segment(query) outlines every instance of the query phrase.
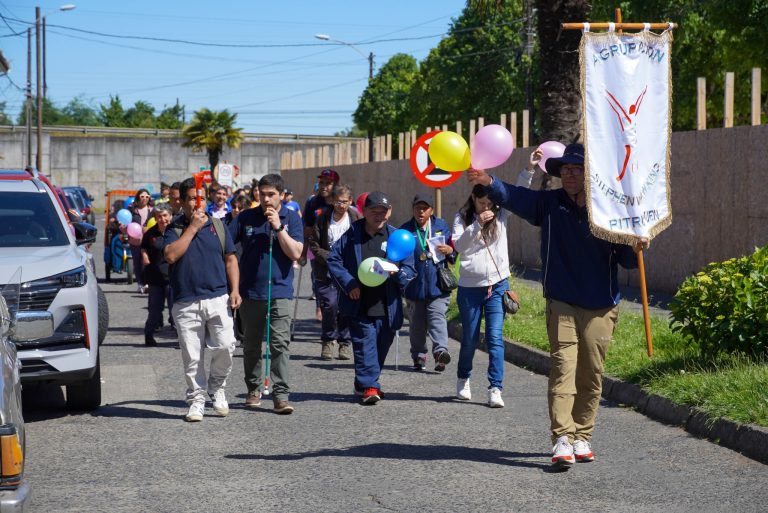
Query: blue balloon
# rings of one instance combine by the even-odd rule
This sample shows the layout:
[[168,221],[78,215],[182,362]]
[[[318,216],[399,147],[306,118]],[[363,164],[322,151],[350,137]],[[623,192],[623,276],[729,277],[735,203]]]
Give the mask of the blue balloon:
[[125,209],[118,210],[117,217],[118,223],[123,225],[127,225],[131,223],[133,218],[132,214],[129,210]]
[[130,206],[135,200],[135,197],[131,196],[125,200],[124,205],[126,207]]
[[387,243],[387,259],[394,262],[398,262],[403,260],[413,253],[416,243],[414,235],[410,232],[402,229],[397,229],[389,237]]

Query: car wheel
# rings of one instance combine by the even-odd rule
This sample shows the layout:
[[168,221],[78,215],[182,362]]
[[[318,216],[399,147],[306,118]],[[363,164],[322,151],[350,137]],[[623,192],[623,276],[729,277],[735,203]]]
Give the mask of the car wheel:
[[134,282],[134,278],[133,267],[132,259],[128,259],[127,258],[126,263],[127,284],[131,286]]
[[109,305],[105,294],[102,289],[98,286],[98,344],[101,345],[105,339],[108,330],[109,320]]
[[97,356],[95,373],[91,378],[84,381],[72,384],[66,386],[66,403],[67,409],[77,411],[91,411],[97,409],[101,404],[101,388],[100,365],[100,357]]

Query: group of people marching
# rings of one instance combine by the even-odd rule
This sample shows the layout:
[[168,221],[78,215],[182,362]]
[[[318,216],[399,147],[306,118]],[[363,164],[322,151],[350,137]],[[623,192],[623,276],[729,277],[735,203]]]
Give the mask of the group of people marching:
[[[369,192],[360,211],[353,204],[353,192],[331,168],[319,174],[316,194],[307,201],[303,214],[291,199],[280,175],[266,174],[250,189],[231,194],[223,187],[214,187],[208,209],[196,209],[197,195],[193,178],[169,187],[166,202],[147,212],[142,190],[137,196],[135,214],[157,220],[141,241],[139,256],[145,265],[142,286],[148,286],[149,310],[144,340],[154,346],[153,332],[161,325],[165,298],[178,336],[186,376],[187,422],[202,421],[210,397],[215,415],[227,416],[229,409],[225,391],[236,344],[233,312],[237,312],[243,347],[247,408],[260,407],[266,380],[270,383],[274,413],[291,414],[289,364],[294,271],[310,257],[314,292],[322,321],[320,358],[337,358],[354,361],[354,392],[363,404],[375,404],[383,398],[380,377],[387,353],[404,319],[403,299],[407,309],[413,370],[422,371],[429,365],[441,373],[450,362],[446,316],[452,287],[444,272],[460,261],[457,300],[463,331],[457,366],[456,398],[467,401],[472,399],[472,365],[483,319],[489,356],[487,398],[490,408],[503,408],[504,350],[502,328],[505,312],[514,312],[517,298],[509,289],[510,269],[507,242],[507,221],[512,213],[541,228],[542,277],[552,361],[548,390],[554,465],[570,465],[575,461],[593,461],[591,439],[601,392],[603,363],[618,316],[619,292],[616,267],[636,268],[635,251],[647,245],[647,239],[638,239],[635,249],[594,238],[589,229],[584,188],[584,147],[572,143],[561,158],[551,158],[545,163],[549,176],[562,178],[562,189],[534,191],[527,186],[542,155],[538,149],[531,155],[529,167],[515,186],[477,169],[466,172],[473,191],[450,224],[435,216],[432,197],[419,194],[412,199],[412,218],[400,227],[414,234],[416,247],[379,286],[366,286],[358,277],[360,262],[371,257],[386,258],[388,237],[397,229],[389,224],[393,205],[385,192]],[[268,339],[269,375],[264,375],[263,340]],[[211,365],[206,374],[203,351],[211,351]]]

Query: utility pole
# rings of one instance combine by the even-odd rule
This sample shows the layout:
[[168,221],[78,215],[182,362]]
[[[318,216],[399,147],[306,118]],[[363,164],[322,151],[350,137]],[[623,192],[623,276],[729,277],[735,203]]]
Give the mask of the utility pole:
[[47,49],[46,40],[46,19],[44,16],[42,19],[42,57],[43,79],[43,98],[47,98],[47,54],[46,47]]
[[27,58],[27,78],[26,91],[25,114],[27,142],[27,167],[32,167],[32,123],[31,119],[32,111],[31,107],[32,103],[32,29],[28,27],[27,32],[27,41],[28,45]]
[[[374,162],[374,152],[373,129],[369,128],[367,136],[368,137],[369,153],[369,162]],[[373,77],[374,61],[374,55],[371,51],[368,56],[369,66],[369,80],[368,84],[370,85]]]
[[41,67],[41,21],[40,6],[35,8],[36,15],[35,19],[36,37],[36,53],[37,75],[36,91],[37,95],[36,101],[37,107],[37,146],[36,167],[38,171],[42,171],[42,120],[43,114],[42,110],[41,81],[42,72]]

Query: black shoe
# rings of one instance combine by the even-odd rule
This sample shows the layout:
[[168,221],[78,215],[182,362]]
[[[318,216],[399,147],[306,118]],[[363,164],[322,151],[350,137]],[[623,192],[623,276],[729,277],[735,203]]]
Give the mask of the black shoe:
[[434,355],[435,361],[435,371],[439,372],[443,372],[446,368],[446,364],[450,363],[451,357],[448,351],[440,351]]
[[145,345],[153,347],[157,346],[157,343],[152,334],[145,334]]
[[425,370],[426,366],[426,357],[417,357],[413,358],[413,369],[416,371],[421,371]]

